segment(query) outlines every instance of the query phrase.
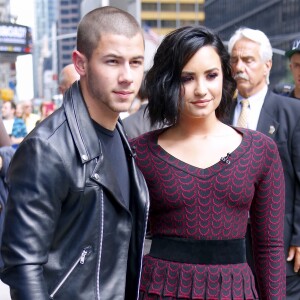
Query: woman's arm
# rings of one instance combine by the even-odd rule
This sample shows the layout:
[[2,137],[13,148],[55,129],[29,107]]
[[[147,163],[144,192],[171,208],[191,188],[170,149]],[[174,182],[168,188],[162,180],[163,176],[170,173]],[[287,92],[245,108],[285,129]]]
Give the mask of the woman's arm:
[[284,243],[283,239],[284,227],[285,197],[284,175],[281,162],[276,144],[272,141],[268,139],[264,145],[265,152],[264,161],[261,161],[262,167],[260,180],[258,181],[254,199],[252,204],[250,213],[251,221],[253,248],[254,262],[261,299],[275,299],[280,300],[285,299],[286,281],[286,274],[285,270],[286,266],[284,251]]

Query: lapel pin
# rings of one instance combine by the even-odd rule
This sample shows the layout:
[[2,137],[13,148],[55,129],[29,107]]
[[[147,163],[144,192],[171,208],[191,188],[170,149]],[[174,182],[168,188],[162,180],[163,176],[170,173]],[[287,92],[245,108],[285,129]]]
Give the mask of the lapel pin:
[[269,134],[273,134],[275,131],[275,127],[272,125],[271,125],[269,130]]

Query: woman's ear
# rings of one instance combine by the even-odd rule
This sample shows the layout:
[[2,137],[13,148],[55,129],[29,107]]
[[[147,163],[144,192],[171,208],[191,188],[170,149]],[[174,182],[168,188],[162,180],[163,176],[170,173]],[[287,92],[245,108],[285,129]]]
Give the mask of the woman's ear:
[[76,70],[80,76],[84,76],[86,72],[86,64],[87,60],[84,54],[83,54],[76,50],[74,50],[72,54],[72,58],[74,66]]

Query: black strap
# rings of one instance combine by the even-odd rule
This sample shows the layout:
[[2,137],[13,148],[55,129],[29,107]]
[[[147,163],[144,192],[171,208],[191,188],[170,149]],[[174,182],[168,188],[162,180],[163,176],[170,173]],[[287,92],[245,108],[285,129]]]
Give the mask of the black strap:
[[176,262],[196,264],[231,264],[246,263],[246,254],[245,239],[219,240],[198,240],[164,237],[153,237],[149,255],[156,258]]

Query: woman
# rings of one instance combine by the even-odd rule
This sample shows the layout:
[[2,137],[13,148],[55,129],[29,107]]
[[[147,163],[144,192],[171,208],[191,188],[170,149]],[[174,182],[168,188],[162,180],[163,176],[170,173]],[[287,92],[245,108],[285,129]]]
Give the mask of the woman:
[[257,277],[261,299],[285,299],[285,267],[283,245],[284,183],[281,163],[275,143],[263,134],[245,129],[238,129],[224,124],[220,121],[225,114],[235,91],[235,83],[232,77],[228,53],[218,36],[207,28],[200,26],[193,27],[187,26],[171,32],[161,43],[154,58],[154,63],[146,77],[147,94],[149,95],[149,114],[152,125],[159,123],[169,127],[147,133],[131,141],[132,146],[136,153],[136,160],[147,181],[151,199],[149,219],[149,229],[153,237],[150,253],[144,257],[139,299],[259,299],[252,272],[246,261],[245,246],[245,236],[249,214],[252,222],[253,248]]

